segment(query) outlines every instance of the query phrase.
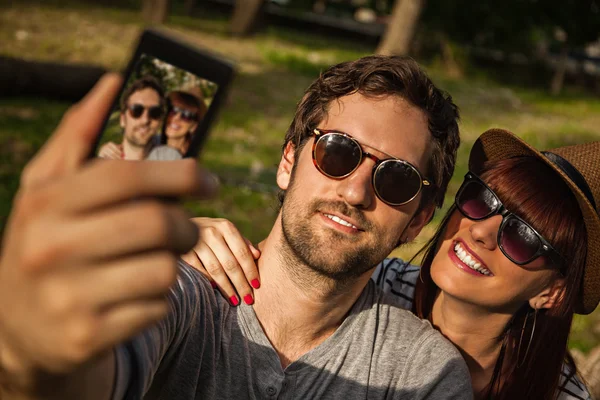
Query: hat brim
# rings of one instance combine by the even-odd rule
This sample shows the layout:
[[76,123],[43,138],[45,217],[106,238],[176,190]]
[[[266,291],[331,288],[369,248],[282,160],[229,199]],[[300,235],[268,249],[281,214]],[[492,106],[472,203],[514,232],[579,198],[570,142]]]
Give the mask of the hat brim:
[[600,245],[598,241],[600,237],[600,218],[592,205],[581,190],[567,175],[540,152],[515,135],[508,131],[500,129],[492,129],[483,133],[474,144],[470,154],[469,163],[469,170],[476,174],[480,173],[486,161],[497,161],[518,156],[529,156],[536,157],[555,171],[563,180],[575,195],[583,215],[587,233],[587,252],[584,275],[580,288],[580,295],[575,306],[575,312],[581,314],[588,314],[594,311],[600,300]]

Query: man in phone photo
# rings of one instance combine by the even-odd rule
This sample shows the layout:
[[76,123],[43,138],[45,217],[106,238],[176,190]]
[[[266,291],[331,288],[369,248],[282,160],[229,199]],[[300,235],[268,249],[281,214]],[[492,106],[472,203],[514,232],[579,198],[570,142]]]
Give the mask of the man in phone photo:
[[123,131],[123,139],[121,143],[107,142],[102,145],[98,153],[99,157],[107,159],[144,160],[153,146],[153,138],[157,137],[164,120],[166,110],[164,89],[159,81],[151,76],[144,76],[131,83],[125,90],[121,98],[119,124]]
[[[371,56],[329,67],[310,85],[299,103],[285,139],[276,178],[281,194],[282,205],[269,236],[261,243],[260,288],[253,297],[223,299],[205,276],[177,257],[194,248],[198,231],[179,206],[160,198],[214,193],[215,182],[190,159],[165,163],[84,162],[118,85],[105,78],[89,96],[67,113],[53,137],[26,168],[6,230],[0,268],[0,398],[71,399],[305,399],[473,399],[468,367],[456,348],[429,324],[396,305],[394,298],[383,294],[370,278],[375,267],[399,244],[412,241],[442,204],[454,167],[459,140],[458,111],[450,96],[438,89],[414,60],[405,57]],[[163,101],[158,91],[148,86],[124,95],[122,121],[134,127]],[[131,131],[136,140],[139,157],[156,121],[146,121],[147,128]],[[131,111],[136,104],[144,108],[142,113]],[[46,225],[52,225],[54,233],[48,237]]]

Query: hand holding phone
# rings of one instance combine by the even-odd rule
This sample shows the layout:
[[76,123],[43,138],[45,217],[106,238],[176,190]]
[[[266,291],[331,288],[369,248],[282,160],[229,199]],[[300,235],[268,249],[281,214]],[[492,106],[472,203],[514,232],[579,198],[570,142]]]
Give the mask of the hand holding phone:
[[[101,81],[93,91],[67,113],[48,142],[25,169],[4,235],[0,267],[0,397],[6,394],[34,396],[40,393],[50,393],[57,398],[102,398],[109,395],[114,372],[110,349],[163,317],[168,309],[165,297],[177,276],[176,256],[191,249],[197,240],[197,230],[181,207],[158,200],[188,196],[209,196],[216,187],[214,178],[200,170],[193,159],[162,163],[126,163],[119,160],[89,163],[89,154],[96,154],[98,128],[118,99],[120,80],[113,76]],[[152,120],[159,113],[139,97],[143,110],[127,103],[127,112]],[[187,154],[194,154],[205,137],[193,137]],[[86,391],[85,382],[96,382],[94,392]],[[176,110],[186,119],[193,116]]]

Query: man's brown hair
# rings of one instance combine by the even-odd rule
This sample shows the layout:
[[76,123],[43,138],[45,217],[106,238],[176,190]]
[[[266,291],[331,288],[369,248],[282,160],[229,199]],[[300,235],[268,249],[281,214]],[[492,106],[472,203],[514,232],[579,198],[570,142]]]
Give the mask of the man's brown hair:
[[422,172],[433,184],[433,188],[423,191],[421,206],[435,204],[438,208],[442,206],[449,181],[453,175],[460,138],[458,125],[459,111],[449,95],[436,87],[419,65],[412,58],[396,56],[367,56],[354,61],[344,62],[331,67],[322,73],[318,79],[311,84],[297,107],[294,119],[287,131],[283,148],[291,142],[298,152],[312,135],[312,130],[326,117],[332,101],[354,93],[358,93],[367,97],[398,96],[420,110],[426,115],[432,139],[431,154],[428,161],[427,170]]
[[165,103],[165,92],[159,80],[150,75],[146,75],[136,80],[129,85],[124,91],[120,101],[120,109],[122,113],[126,110],[130,96],[134,93],[141,90],[149,88],[155,90],[159,96],[161,108]]

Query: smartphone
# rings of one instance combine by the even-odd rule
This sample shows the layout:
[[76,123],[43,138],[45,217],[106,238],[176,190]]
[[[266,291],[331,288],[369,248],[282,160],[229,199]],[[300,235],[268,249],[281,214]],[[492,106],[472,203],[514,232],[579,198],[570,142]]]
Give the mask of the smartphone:
[[234,64],[223,58],[159,30],[147,29],[141,35],[133,56],[126,69],[124,83],[103,125],[90,157],[132,160],[175,160],[187,157],[197,157],[217,116],[217,112],[223,104],[227,91],[234,76]]

